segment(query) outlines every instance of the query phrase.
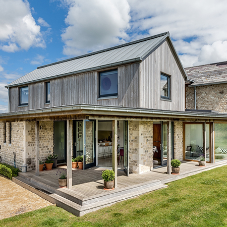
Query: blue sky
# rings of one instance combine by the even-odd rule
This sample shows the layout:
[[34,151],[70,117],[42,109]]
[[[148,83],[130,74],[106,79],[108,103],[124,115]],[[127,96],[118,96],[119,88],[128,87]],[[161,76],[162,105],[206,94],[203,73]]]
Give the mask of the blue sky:
[[227,60],[227,5],[225,0],[199,0],[201,1],[160,0],[68,0],[0,0],[0,112],[7,112],[7,89],[4,89],[5,85],[33,70],[38,66],[108,47],[127,42],[147,36],[169,31],[174,44],[182,62],[185,67],[190,66]]

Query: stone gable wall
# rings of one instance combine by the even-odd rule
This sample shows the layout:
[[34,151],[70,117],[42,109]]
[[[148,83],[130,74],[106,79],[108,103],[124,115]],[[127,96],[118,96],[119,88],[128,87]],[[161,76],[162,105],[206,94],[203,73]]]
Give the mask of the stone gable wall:
[[183,159],[183,122],[176,122],[175,120],[174,125],[174,157],[175,159],[179,159],[181,162]]
[[[227,84],[219,84],[215,85],[211,85],[203,86],[196,87],[196,108],[199,110],[211,110],[221,112],[227,112]],[[189,109],[194,109],[194,88],[186,88],[186,108]]]

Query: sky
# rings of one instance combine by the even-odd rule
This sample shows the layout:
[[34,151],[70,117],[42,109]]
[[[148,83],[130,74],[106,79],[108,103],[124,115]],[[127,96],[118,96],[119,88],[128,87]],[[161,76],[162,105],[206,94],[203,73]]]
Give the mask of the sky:
[[172,40],[176,50],[184,67],[212,63],[222,61],[227,61],[227,7],[226,0],[132,0],[17,0],[0,0],[0,112],[8,112],[8,92],[5,86],[20,77],[34,70],[39,66],[87,53],[153,35],[169,31]]

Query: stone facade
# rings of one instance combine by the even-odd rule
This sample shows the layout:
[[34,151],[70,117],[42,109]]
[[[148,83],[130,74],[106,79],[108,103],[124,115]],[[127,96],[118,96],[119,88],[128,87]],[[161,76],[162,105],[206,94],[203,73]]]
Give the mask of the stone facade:
[[91,121],[87,121],[86,124],[86,164],[92,163],[94,159],[94,144],[93,127],[93,122]]
[[[227,113],[227,84],[215,84],[217,85],[212,85],[200,86],[196,87],[196,109],[201,110],[211,110],[223,113]],[[186,87],[186,109],[194,109],[194,88],[190,87]]]
[[183,159],[183,122],[176,122],[175,120],[174,125],[174,157],[175,159],[179,159],[181,162]]
[[[27,122],[22,121],[18,122],[12,122],[10,127],[10,122],[0,122],[0,143],[1,147],[0,152],[1,161],[10,165],[14,165],[14,151],[16,155],[16,167],[20,168],[25,164],[27,164],[27,169],[30,170],[35,169],[35,160],[36,156],[35,151],[35,122]],[[40,159],[45,159],[48,155],[53,153],[53,122],[40,122],[39,139]],[[11,127],[11,132],[9,131]],[[6,141],[4,144],[4,139]]]
[[21,170],[21,167],[24,163],[25,156],[24,155],[24,137],[25,139],[24,132],[24,122],[5,122],[0,122],[0,143],[1,147],[0,152],[1,161],[4,163],[11,164],[9,165],[14,165],[14,154],[15,156],[16,166],[20,168]]
[[149,171],[154,168],[153,167],[153,122],[149,121],[129,121],[129,166],[130,172],[135,173],[141,173]]

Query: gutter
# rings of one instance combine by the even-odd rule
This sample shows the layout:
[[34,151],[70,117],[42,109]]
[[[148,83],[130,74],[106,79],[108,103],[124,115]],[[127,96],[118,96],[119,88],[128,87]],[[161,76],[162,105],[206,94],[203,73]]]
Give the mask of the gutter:
[[205,86],[214,85],[222,84],[226,84],[227,82],[227,81],[220,81],[216,82],[204,83],[196,84],[192,84],[187,87],[190,87]]

